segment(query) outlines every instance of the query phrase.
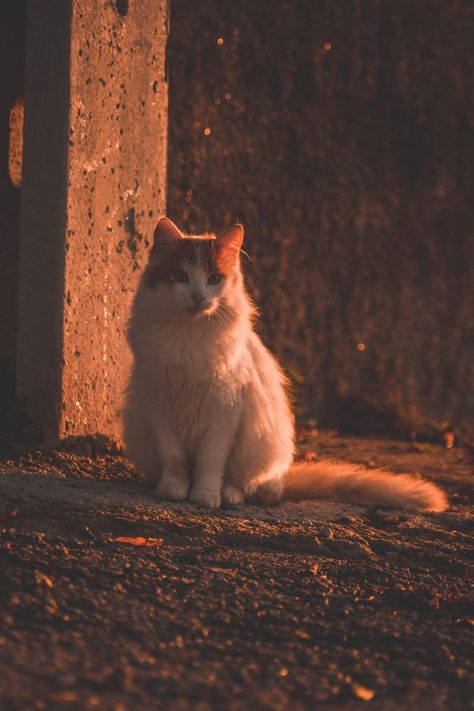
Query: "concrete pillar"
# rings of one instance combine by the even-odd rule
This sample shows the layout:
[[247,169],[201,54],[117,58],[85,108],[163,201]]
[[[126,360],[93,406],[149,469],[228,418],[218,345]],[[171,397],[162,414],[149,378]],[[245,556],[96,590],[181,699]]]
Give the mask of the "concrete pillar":
[[99,433],[120,439],[119,412],[130,359],[124,338],[130,303],[145,257],[156,218],[165,208],[167,128],[167,83],[165,73],[168,9],[166,0],[32,0],[28,2],[20,266],[17,395],[20,402],[48,440]]

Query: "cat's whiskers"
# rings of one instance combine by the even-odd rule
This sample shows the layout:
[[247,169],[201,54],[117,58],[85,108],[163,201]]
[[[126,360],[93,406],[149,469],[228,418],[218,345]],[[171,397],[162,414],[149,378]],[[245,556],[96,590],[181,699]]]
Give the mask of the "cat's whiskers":
[[216,316],[218,321],[226,328],[230,325],[226,319],[225,315],[224,314],[220,309],[220,307],[214,312]]
[[215,312],[219,319],[222,324],[227,328],[231,327],[234,319],[233,317],[234,315],[232,311],[226,303],[221,302],[218,308]]

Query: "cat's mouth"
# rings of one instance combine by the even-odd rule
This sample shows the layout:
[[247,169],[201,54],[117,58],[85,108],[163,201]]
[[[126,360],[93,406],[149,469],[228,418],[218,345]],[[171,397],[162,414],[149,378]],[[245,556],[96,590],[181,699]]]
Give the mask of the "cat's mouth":
[[211,303],[210,305],[209,303],[203,304],[202,303],[197,305],[190,307],[189,311],[193,316],[197,318],[203,316],[210,316],[213,312],[215,310],[215,306]]

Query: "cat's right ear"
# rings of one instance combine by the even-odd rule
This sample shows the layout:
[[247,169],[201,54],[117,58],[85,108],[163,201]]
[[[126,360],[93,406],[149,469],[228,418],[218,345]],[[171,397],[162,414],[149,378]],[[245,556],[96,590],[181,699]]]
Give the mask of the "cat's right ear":
[[244,228],[240,223],[236,223],[220,234],[218,238],[218,246],[221,247],[228,248],[234,251],[238,254],[242,245],[244,234]]
[[173,242],[184,237],[183,235],[175,224],[167,217],[161,217],[155,228],[154,235],[154,245],[155,247],[161,244]]

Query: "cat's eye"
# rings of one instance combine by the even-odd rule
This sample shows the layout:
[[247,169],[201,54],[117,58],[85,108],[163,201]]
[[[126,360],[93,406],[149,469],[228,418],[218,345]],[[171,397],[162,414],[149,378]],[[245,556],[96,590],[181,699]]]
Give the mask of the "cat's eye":
[[210,285],[216,285],[221,282],[222,276],[222,275],[218,273],[214,273],[209,276],[207,283]]
[[172,276],[173,280],[179,283],[185,283],[189,281],[189,280],[188,276],[186,272],[181,270],[179,270],[174,272],[173,271]]

